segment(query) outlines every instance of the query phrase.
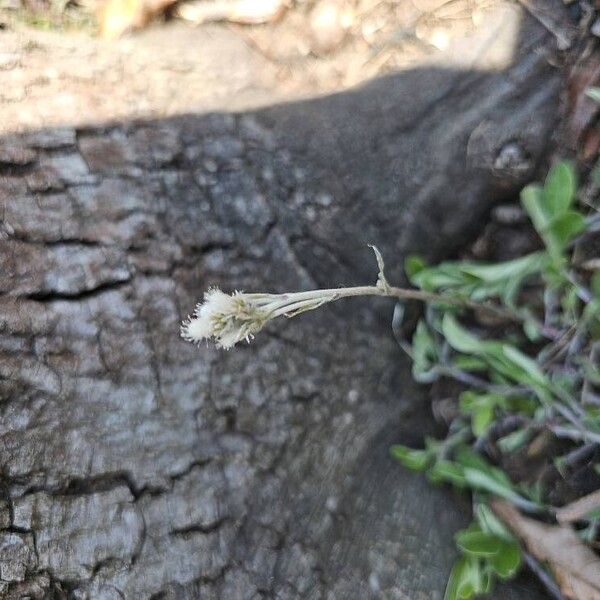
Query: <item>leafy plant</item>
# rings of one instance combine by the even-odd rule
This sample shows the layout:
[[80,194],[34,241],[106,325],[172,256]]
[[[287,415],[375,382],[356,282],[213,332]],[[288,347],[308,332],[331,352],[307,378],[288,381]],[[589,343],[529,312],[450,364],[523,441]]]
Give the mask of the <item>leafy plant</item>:
[[[505,529],[500,534],[497,529],[492,529],[486,520],[474,521],[470,527],[457,533],[455,538],[458,547],[463,555],[453,568],[448,582],[446,596],[446,600],[459,600],[491,592],[496,579],[505,580],[514,576],[519,570],[521,563],[521,551],[519,545]],[[493,518],[492,512],[486,518]],[[499,521],[496,526],[503,527]]]
[[[460,381],[465,387],[457,402],[457,412],[445,441],[428,441],[425,450],[396,445],[391,454],[409,469],[425,472],[432,483],[444,483],[473,491],[475,520],[467,530],[458,533],[455,539],[462,556],[452,570],[446,592],[446,600],[467,599],[491,591],[494,580],[513,577],[521,565],[521,549],[489,507],[489,499],[500,497],[527,512],[553,517],[555,508],[545,503],[543,489],[512,481],[505,471],[486,460],[481,452],[491,447],[499,462],[520,452],[544,430],[566,441],[566,453],[572,453],[574,448],[600,444],[600,398],[593,391],[600,380],[598,364],[600,329],[600,273],[583,272],[573,260],[574,249],[595,221],[575,206],[577,183],[574,169],[568,161],[555,164],[543,185],[533,184],[521,191],[521,202],[544,246],[543,250],[500,264],[482,264],[469,261],[447,262],[430,267],[417,257],[408,258],[404,267],[412,285],[439,296],[439,300],[430,302],[410,342],[403,345],[412,358],[414,379],[428,383],[444,377]],[[504,308],[513,317],[493,323],[485,322],[465,312],[459,302],[491,302]],[[566,459],[560,454],[553,459],[559,464]],[[590,527],[584,532],[590,542]],[[598,533],[595,525],[591,537]]]

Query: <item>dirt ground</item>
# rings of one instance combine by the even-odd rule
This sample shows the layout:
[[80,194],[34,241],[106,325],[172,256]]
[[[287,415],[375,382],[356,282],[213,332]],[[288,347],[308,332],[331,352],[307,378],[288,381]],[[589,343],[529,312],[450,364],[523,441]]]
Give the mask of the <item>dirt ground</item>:
[[[364,1],[356,3],[338,3],[340,24],[319,25],[314,16],[320,3],[301,3],[276,23],[247,27],[217,23],[196,28],[182,22],[157,23],[145,30],[119,40],[103,41],[88,26],[64,31],[35,28],[9,10],[0,13],[6,25],[0,33],[0,130],[4,133],[51,125],[75,125],[141,118],[158,118],[182,113],[217,110],[236,110],[343,90],[389,72],[425,64],[466,66],[475,59],[472,49],[463,56],[463,47],[472,47],[475,25],[494,18],[495,0],[442,2],[435,0],[395,3]],[[509,58],[500,54],[489,59],[502,68]]]

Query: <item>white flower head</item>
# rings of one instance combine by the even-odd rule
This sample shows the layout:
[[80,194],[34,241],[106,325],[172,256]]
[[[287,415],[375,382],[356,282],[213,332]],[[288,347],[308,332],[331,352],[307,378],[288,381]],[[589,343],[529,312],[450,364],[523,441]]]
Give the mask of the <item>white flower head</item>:
[[212,288],[205,293],[203,302],[197,305],[195,313],[181,324],[181,336],[186,340],[197,344],[204,340],[213,340],[219,348],[229,349],[242,340],[249,341],[272,319],[282,315],[290,317],[319,306],[336,298],[337,290],[328,290],[282,294],[248,294],[237,291],[229,295],[216,288]]
[[181,334],[183,338],[189,341],[198,343],[205,339],[214,339],[217,346],[228,349],[243,339],[249,340],[257,331],[261,329],[265,321],[265,316],[258,307],[249,302],[243,293],[237,292],[229,295],[216,288],[212,288],[205,293],[203,302],[197,305],[194,315],[182,323]]

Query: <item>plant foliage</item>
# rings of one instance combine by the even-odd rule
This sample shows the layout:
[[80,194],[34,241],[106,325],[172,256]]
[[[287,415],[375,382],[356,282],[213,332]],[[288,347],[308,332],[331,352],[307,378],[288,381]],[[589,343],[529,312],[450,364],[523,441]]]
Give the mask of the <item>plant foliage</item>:
[[[517,574],[522,560],[521,549],[489,507],[489,500],[498,496],[526,511],[552,519],[555,510],[539,482],[524,482],[512,478],[502,466],[520,453],[543,432],[563,441],[560,454],[551,457],[559,466],[575,448],[600,444],[600,397],[597,391],[600,380],[600,272],[581,268],[575,257],[578,244],[597,227],[597,216],[589,216],[576,205],[577,177],[570,162],[560,162],[551,169],[543,185],[531,184],[521,191],[521,203],[539,237],[542,250],[498,265],[467,261],[445,262],[431,267],[418,257],[408,257],[404,268],[413,286],[438,295],[427,307],[407,347],[413,362],[413,375],[418,382],[430,383],[440,378],[452,378],[465,386],[457,401],[457,409],[446,440],[428,440],[424,449],[413,449],[396,444],[390,451],[408,469],[425,472],[432,483],[444,483],[473,492],[474,520],[469,528],[456,534],[456,542],[461,556],[450,574],[445,600],[467,599],[490,592],[496,579],[505,580]],[[461,307],[459,300],[501,306],[513,318],[489,324]],[[590,515],[588,524],[596,535],[598,515]]]

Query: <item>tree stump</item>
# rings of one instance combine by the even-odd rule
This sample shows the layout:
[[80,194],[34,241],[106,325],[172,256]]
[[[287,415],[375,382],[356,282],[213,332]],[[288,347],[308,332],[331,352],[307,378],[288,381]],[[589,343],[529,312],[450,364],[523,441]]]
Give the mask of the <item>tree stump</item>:
[[[433,431],[426,391],[411,383],[407,362],[391,337],[389,303],[346,302],[269,328],[250,345],[226,352],[180,340],[179,324],[208,287],[276,292],[374,281],[377,269],[366,243],[377,243],[388,263],[390,281],[401,279],[403,257],[415,251],[433,260],[452,252],[478,231],[495,201],[513,197],[543,161],[556,123],[561,73],[547,61],[554,42],[539,25],[526,19],[510,67],[490,71],[486,65],[497,46],[489,41],[467,67],[423,65],[336,95],[236,113],[189,114],[154,120],[32,130],[0,138],[0,364],[2,491],[0,510],[0,582],[7,598],[154,599],[356,598],[441,599],[454,556],[453,533],[468,519],[468,503],[448,490],[434,488],[390,459],[387,448],[394,442],[417,443]],[[525,580],[498,591],[498,599],[535,597],[537,587]],[[498,31],[513,27],[519,11],[509,10]]]

